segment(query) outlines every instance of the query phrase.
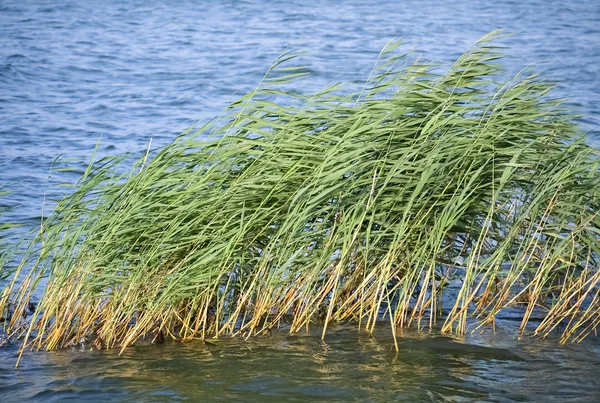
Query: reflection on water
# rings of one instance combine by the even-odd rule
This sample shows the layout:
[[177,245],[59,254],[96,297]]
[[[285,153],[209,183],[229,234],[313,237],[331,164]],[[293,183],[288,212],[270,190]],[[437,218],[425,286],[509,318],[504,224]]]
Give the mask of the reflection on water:
[[373,335],[358,333],[354,327],[335,327],[322,341],[318,330],[311,334],[290,335],[279,331],[267,337],[245,341],[228,339],[207,343],[199,341],[181,344],[148,345],[129,348],[120,356],[116,350],[93,351],[83,348],[47,353],[27,353],[17,370],[11,368],[17,351],[10,347],[11,358],[0,363],[0,394],[19,400],[61,401],[67,399],[94,401],[178,401],[182,400],[266,402],[291,401],[469,401],[543,401],[547,402],[596,401],[600,394],[596,381],[600,368],[600,349],[592,339],[583,344],[562,346],[553,340],[519,341],[507,337],[501,333],[458,337],[443,336],[439,334],[404,331],[399,340],[399,353],[394,350],[389,330],[382,325]]

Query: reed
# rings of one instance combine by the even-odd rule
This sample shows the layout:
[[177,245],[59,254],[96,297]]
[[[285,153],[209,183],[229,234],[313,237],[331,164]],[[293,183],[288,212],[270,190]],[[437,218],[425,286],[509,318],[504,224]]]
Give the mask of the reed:
[[[151,157],[144,157],[124,171],[123,157],[102,160],[90,165],[74,191],[64,198],[46,221],[0,300],[16,311],[6,329],[27,348],[56,349],[91,338],[97,347],[125,347],[150,334],[184,339],[263,334],[282,324],[295,333],[318,321],[324,334],[331,322],[354,321],[359,328],[370,332],[378,321],[389,322],[392,332],[407,326],[433,327],[438,323],[445,332],[462,332],[483,326],[493,326],[498,312],[515,306],[522,318],[519,330],[524,333],[533,314],[543,319],[533,324],[533,334],[545,336],[559,326],[562,340],[580,340],[595,329],[600,319],[598,256],[600,241],[598,150],[586,145],[571,113],[550,93],[552,86],[526,70],[506,81],[498,62],[504,51],[493,42],[501,33],[495,32],[481,39],[451,66],[434,65],[402,52],[397,43],[385,47],[368,81],[355,92],[337,84],[309,96],[287,90],[289,82],[304,75],[287,52],[279,58],[256,89],[230,105],[217,120],[181,136]],[[27,321],[22,319],[32,295],[40,293],[40,303]]]

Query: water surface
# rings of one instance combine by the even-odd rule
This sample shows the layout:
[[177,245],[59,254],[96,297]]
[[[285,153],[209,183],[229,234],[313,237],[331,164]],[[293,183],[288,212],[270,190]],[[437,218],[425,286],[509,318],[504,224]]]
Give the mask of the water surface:
[[[596,380],[600,369],[600,349],[595,343],[561,346],[554,341],[517,341],[502,333],[495,336],[488,334],[464,337],[449,337],[434,333],[405,332],[399,339],[399,352],[395,351],[388,327],[382,326],[372,335],[357,332],[355,328],[333,328],[322,341],[319,333],[290,335],[281,333],[247,341],[226,339],[209,343],[197,342],[139,346],[127,349],[120,357],[117,351],[90,351],[83,347],[59,352],[27,354],[18,369],[14,370],[8,362],[0,362],[0,394],[4,393],[17,401],[61,401],[65,400],[154,402],[191,400],[200,401],[278,402],[283,401],[365,402],[414,401],[482,402],[493,401],[596,402],[600,395]],[[5,354],[12,359],[17,352],[10,348]]]

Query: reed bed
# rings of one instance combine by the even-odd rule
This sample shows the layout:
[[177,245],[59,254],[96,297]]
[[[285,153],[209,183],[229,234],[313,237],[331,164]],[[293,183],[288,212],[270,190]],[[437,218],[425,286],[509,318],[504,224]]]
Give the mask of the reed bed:
[[[52,350],[90,339],[99,347],[125,347],[146,336],[182,339],[261,335],[280,325],[296,333],[318,322],[324,334],[332,322],[351,321],[361,330],[372,331],[377,322],[388,322],[394,336],[400,327],[439,327],[447,333],[492,326],[501,310],[516,309],[521,318],[520,329],[544,337],[557,328],[563,341],[578,341],[595,330],[600,320],[598,255],[600,242],[598,151],[586,145],[571,113],[550,92],[553,86],[526,70],[506,81],[498,61],[504,55],[496,32],[484,37],[450,66],[425,63],[394,43],[384,49],[368,81],[356,91],[343,92],[346,87],[337,84],[307,96],[289,90],[289,83],[305,74],[290,53],[282,54],[256,89],[230,105],[217,120],[177,138],[172,144],[128,166],[121,156],[92,163],[73,191],[59,203],[53,215],[47,219],[0,300],[0,307],[11,305],[14,313],[5,328],[27,348]],[[41,295],[34,313],[24,320],[31,296]]]

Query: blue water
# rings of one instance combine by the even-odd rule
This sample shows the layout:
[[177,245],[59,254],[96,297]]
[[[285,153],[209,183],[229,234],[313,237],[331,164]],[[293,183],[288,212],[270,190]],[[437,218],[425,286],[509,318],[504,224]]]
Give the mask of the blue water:
[[[269,66],[286,46],[310,53],[304,59],[312,74],[299,88],[306,91],[317,89],[332,81],[365,80],[381,48],[392,38],[404,38],[407,48],[422,51],[425,59],[451,62],[481,36],[499,27],[516,34],[502,40],[513,57],[504,62],[511,73],[536,63],[535,70],[559,84],[555,94],[569,97],[569,104],[580,108],[582,129],[588,133],[589,142],[600,146],[600,0],[587,0],[576,2],[534,0],[530,1],[427,1],[213,1],[14,1],[0,0],[0,186],[13,192],[0,203],[16,207],[5,218],[31,226],[38,224],[48,199],[57,199],[66,190],[57,183],[73,183],[82,171],[100,137],[99,156],[131,151],[142,152],[152,139],[152,147],[163,146],[195,122],[203,122],[217,115],[231,100],[256,86]],[[36,368],[22,387],[39,391],[52,390],[52,366],[44,367],[49,355],[32,364]],[[78,386],[81,390],[103,388],[102,376],[92,374]],[[142,388],[130,395],[125,387],[118,400],[161,400],[147,396]],[[59,155],[74,172],[51,173],[51,164]],[[484,387],[473,400],[512,400],[517,395],[486,395]],[[597,370],[600,360],[598,351],[593,344],[582,347]],[[481,384],[486,377],[509,376],[485,369],[485,364],[472,382]],[[553,371],[548,363],[548,386],[561,383],[560,371]],[[553,354],[565,354],[568,364],[576,368],[579,357],[570,361],[568,350],[552,347]],[[3,382],[10,388],[21,384],[12,377],[0,378],[0,396]],[[0,360],[12,359],[14,350],[0,350]],[[72,371],[77,372],[77,353],[71,352]],[[280,387],[265,380],[266,391]],[[375,401],[394,396],[373,394]],[[524,392],[519,399],[539,399]],[[565,388],[578,389],[572,378]],[[58,400],[81,395],[65,393]],[[44,394],[34,400],[48,400]],[[428,398],[426,393],[413,395]],[[27,378],[27,371],[18,373]]]

